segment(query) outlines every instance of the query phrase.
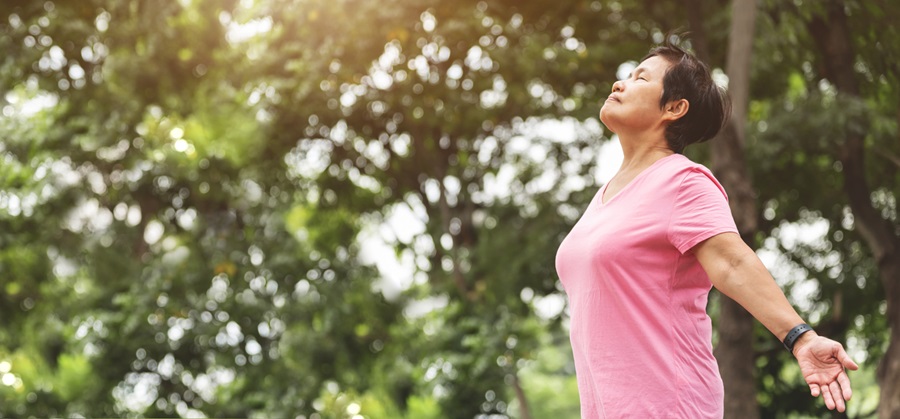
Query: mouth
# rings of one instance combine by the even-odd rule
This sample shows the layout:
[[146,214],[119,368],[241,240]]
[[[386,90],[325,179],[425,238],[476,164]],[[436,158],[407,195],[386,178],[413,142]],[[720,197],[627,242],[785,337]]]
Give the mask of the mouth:
[[606,102],[616,102],[621,103],[620,99],[617,96],[611,95],[606,99],[605,103]]

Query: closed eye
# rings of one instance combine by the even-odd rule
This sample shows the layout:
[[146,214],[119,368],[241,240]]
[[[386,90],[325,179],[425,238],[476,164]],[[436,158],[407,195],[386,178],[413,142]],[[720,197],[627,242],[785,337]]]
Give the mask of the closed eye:
[[642,71],[637,74],[631,73],[633,74],[629,74],[628,78],[631,79],[647,81],[647,79],[642,75],[643,73]]
[[647,81],[649,80],[642,75],[644,72],[642,71],[638,71],[637,74],[633,73],[629,74],[626,78],[627,79],[631,79]]

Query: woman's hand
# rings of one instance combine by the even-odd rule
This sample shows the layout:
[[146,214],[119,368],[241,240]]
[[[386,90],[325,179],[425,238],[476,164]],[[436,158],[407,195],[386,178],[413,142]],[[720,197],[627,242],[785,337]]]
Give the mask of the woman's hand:
[[[848,355],[841,344],[825,337],[813,335],[809,337],[803,336],[794,348],[794,354],[798,361],[803,376],[809,387],[813,397],[823,396],[827,408],[831,410],[836,409],[841,412],[845,412],[846,407],[845,401],[851,399],[852,393],[849,377],[844,369],[857,370],[858,366]],[[808,332],[807,335],[813,334]]]

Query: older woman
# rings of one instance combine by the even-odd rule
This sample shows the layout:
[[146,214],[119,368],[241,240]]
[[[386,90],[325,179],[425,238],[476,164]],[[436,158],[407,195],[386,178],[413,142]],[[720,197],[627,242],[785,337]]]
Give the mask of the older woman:
[[712,80],[707,66],[679,47],[669,44],[652,49],[627,79],[616,82],[599,115],[603,123],[619,137],[625,160],[616,175],[599,192],[559,248],[556,261],[557,271],[568,296],[571,316],[571,337],[583,418],[722,418],[724,390],[711,344],[711,322],[705,311],[711,285],[741,304],[791,350],[814,397],[823,396],[827,408],[843,411],[852,393],[845,368],[858,369],[839,343],[816,334],[794,310],[757,256],[738,236],[724,190],[707,168],[680,154],[687,145],[714,137],[731,111],[727,98]]

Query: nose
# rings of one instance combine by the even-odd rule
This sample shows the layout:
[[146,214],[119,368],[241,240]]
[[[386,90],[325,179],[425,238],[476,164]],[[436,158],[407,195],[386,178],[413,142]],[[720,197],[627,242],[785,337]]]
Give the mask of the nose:
[[620,80],[615,82],[614,82],[612,86],[612,91],[613,93],[617,92],[621,92],[623,89],[623,84],[624,84],[622,80]]

